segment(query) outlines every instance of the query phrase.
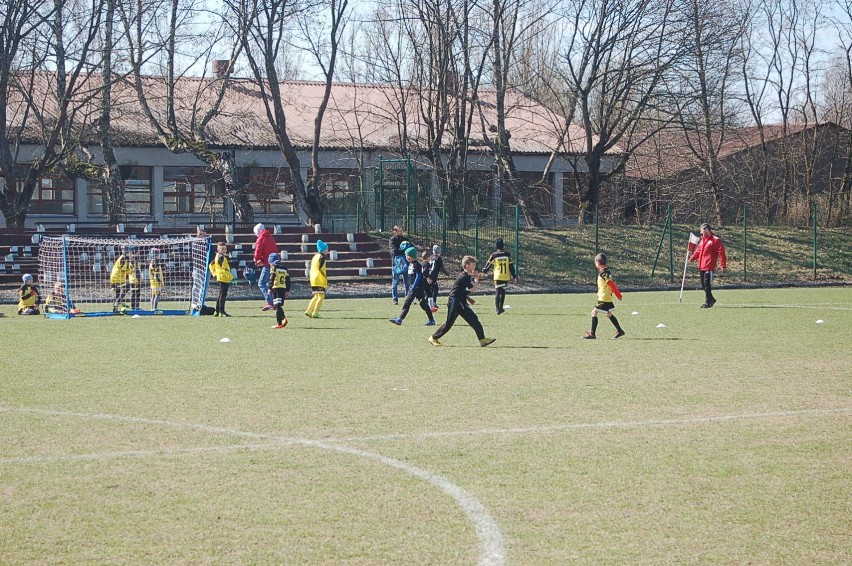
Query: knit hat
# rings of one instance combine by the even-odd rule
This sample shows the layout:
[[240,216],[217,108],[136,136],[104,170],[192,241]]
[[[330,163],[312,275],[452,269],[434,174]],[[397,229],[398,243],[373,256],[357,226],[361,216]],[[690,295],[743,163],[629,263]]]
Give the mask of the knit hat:
[[254,226],[253,231],[256,236],[260,234],[260,232],[264,230],[265,228],[264,224],[260,223],[259,223]]
[[326,243],[322,240],[318,240],[316,243],[317,250],[319,253],[323,253],[327,251],[329,248],[328,244]]
[[417,254],[417,250],[415,247],[411,246],[405,250],[405,255],[408,257],[416,258]]
[[268,258],[268,262],[271,266],[272,265],[276,264],[279,260],[279,254],[274,252],[269,254]]
[[433,245],[432,250],[433,254],[438,255],[440,255],[442,252],[442,248],[441,246],[436,244],[437,245]]
[[500,250],[504,249],[504,243],[503,239],[498,237],[495,241],[495,248]]
[[33,281],[33,276],[30,274],[24,274],[22,277],[22,279],[25,284]]

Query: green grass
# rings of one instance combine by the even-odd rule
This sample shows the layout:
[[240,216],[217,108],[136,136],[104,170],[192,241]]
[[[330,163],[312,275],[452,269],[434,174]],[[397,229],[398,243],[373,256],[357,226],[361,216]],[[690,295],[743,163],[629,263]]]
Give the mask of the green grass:
[[[691,290],[679,305],[676,292],[627,293],[617,312],[628,336],[618,341],[579,339],[588,326],[594,295],[511,295],[506,315],[493,315],[491,297],[482,296],[475,307],[495,345],[479,349],[472,331],[462,323],[445,336],[442,349],[427,344],[422,312],[413,310],[401,329],[386,322],[398,312],[387,299],[328,299],[321,320],[303,317],[304,299],[289,302],[290,325],[283,331],[269,329],[274,316],[259,311],[260,302],[231,302],[232,317],[114,317],[57,321],[9,315],[0,321],[6,353],[0,395],[0,564],[476,564],[497,547],[505,552],[505,564],[837,564],[849,561],[852,526],[852,358],[852,291],[846,288],[717,291],[717,307],[701,311],[702,294]],[[598,335],[609,336],[612,325],[602,319]]]

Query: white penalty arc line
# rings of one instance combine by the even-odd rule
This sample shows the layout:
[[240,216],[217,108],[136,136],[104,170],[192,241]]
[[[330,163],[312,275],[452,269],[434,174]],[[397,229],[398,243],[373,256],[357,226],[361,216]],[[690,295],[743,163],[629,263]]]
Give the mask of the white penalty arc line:
[[[399,470],[424,481],[441,490],[453,499],[462,510],[474,526],[479,543],[479,557],[477,563],[481,566],[501,566],[505,561],[505,551],[502,533],[498,525],[488,512],[486,507],[473,496],[446,478],[410,464],[378,454],[341,445],[304,439],[283,438],[277,439],[279,445],[294,444],[337,452],[371,460]],[[24,413],[51,416],[85,418],[184,428],[213,433],[256,439],[269,439],[274,438],[268,435],[191,423],[182,423],[164,420],[103,414],[91,414],[75,412],[50,411],[41,409],[0,407],[0,413]],[[152,451],[148,454],[208,451],[258,447],[265,445],[242,445],[238,446]],[[112,453],[126,456],[136,456],[143,455],[144,451],[131,451],[122,453]],[[99,459],[97,455],[88,455],[90,459]],[[1,464],[8,460],[0,460]]]

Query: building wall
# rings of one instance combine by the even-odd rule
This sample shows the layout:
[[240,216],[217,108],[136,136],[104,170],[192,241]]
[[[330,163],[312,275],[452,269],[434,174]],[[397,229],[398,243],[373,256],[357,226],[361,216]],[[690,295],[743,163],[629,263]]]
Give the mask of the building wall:
[[[203,163],[190,154],[175,154],[164,148],[154,147],[116,147],[116,156],[120,165],[146,167],[151,167],[151,212],[147,219],[155,221],[162,226],[173,226],[180,227],[211,222],[210,214],[166,214],[164,210],[164,167],[204,167]],[[90,207],[87,195],[88,186],[86,180],[76,179],[73,184],[75,191],[75,214],[30,214],[27,224],[31,226],[41,223],[70,223],[101,222],[105,218]],[[563,178],[570,175],[577,159],[560,158],[553,163],[551,178],[552,190],[541,197],[549,200],[543,208],[551,222],[558,224],[564,222],[563,203]],[[234,153],[238,167],[285,168],[286,164],[278,149],[236,149]],[[361,164],[353,152],[325,151],[320,153],[320,164],[325,169],[358,169]],[[517,170],[527,173],[540,173],[548,161],[548,155],[519,155],[514,157]],[[493,170],[494,159],[486,153],[475,153],[470,156],[468,168],[472,170]],[[363,156],[363,166],[368,170],[364,180],[369,184],[372,180],[369,170],[377,165],[381,155],[376,152],[370,152]],[[257,214],[257,221],[299,221],[294,215],[269,215]],[[23,153],[31,159],[38,154],[38,147],[25,147]],[[309,152],[302,152],[299,157],[304,165],[310,164]],[[230,221],[233,213],[226,207],[225,216],[215,221]],[[99,148],[91,148],[97,162],[102,159]],[[308,167],[302,167],[302,179],[307,177]]]

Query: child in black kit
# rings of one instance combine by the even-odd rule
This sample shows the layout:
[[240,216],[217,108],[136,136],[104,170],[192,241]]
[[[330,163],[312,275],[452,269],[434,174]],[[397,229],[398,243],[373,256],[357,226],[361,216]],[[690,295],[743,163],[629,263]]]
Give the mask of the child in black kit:
[[439,291],[438,284],[438,277],[442,274],[449,275],[443,265],[442,250],[442,246],[435,244],[432,249],[432,256],[429,265],[428,274],[424,266],[424,276],[429,286],[428,295],[429,306],[433,313],[438,311],[437,300]]
[[441,346],[439,339],[451,329],[457,317],[461,316],[476,333],[480,346],[484,347],[493,343],[495,339],[485,337],[483,328],[477,316],[468,304],[475,304],[469,294],[477,290],[479,283],[479,274],[475,272],[476,260],[473,256],[465,256],[462,261],[463,272],[456,279],[449,295],[447,318],[446,322],[432,335],[427,340],[435,346]]
[[424,251],[422,256],[424,260],[423,264],[417,261],[417,250],[413,247],[409,247],[405,252],[405,257],[408,262],[408,276],[411,283],[409,291],[406,295],[402,310],[399,317],[389,319],[390,322],[397,325],[401,325],[408,313],[411,305],[416,298],[421,308],[426,314],[428,319],[425,326],[433,326],[435,323],[431,310],[428,305],[427,296],[428,285],[424,276],[424,265],[428,267],[428,261],[431,256],[431,252]]
[[289,273],[284,262],[280,260],[279,254],[273,252],[268,257],[268,262],[270,265],[270,275],[269,279],[273,301],[273,305],[276,311],[276,318],[277,324],[271,328],[275,329],[282,329],[287,326],[288,322],[283,307],[284,301],[288,294],[291,288],[291,282]]

